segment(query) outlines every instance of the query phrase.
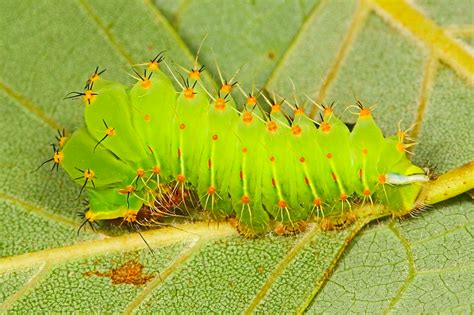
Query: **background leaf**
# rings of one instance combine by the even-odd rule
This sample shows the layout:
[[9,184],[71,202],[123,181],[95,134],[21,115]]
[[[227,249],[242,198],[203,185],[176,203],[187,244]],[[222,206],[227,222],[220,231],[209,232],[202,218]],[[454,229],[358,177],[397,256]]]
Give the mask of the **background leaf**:
[[[63,1],[59,3],[43,1],[2,1],[0,13],[0,124],[0,257],[0,310],[13,312],[66,311],[91,312],[175,311],[214,312],[371,312],[470,312],[472,303],[473,267],[473,207],[466,195],[438,205],[406,220],[383,220],[362,228],[366,222],[360,222],[343,231],[323,232],[311,224],[307,233],[291,237],[268,236],[257,240],[244,240],[227,224],[189,223],[174,229],[162,229],[143,233],[156,252],[151,254],[137,235],[107,229],[75,235],[79,222],[75,213],[83,208],[77,200],[78,189],[63,172],[32,171],[51,154],[50,144],[57,128],[75,129],[81,125],[83,108],[77,103],[63,100],[65,93],[77,89],[96,66],[107,67],[107,77],[131,84],[130,66],[151,58],[158,50],[167,49],[167,59],[189,68],[204,38],[199,60],[208,67],[208,82],[217,77],[216,61],[227,78],[241,68],[238,78],[244,88],[263,88],[291,98],[295,94],[302,102],[305,94],[324,102],[337,101],[337,111],[348,121],[355,119],[345,109],[356,96],[368,104],[377,104],[376,118],[385,132],[395,132],[400,119],[404,128],[416,122],[413,134],[417,141],[414,160],[421,166],[433,165],[442,172],[471,160],[474,156],[473,101],[473,1],[418,1],[408,3],[381,0],[351,1],[308,0],[300,1],[210,1],[192,0],[170,1]],[[411,23],[407,16],[420,18]]]

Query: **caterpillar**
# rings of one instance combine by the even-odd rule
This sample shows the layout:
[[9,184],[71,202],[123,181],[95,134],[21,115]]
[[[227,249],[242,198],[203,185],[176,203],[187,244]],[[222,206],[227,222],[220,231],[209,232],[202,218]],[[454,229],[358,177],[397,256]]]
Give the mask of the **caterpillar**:
[[[241,111],[232,97],[235,88],[239,87],[234,78],[228,81],[221,79],[221,87],[214,93],[209,93],[201,79],[204,67],[193,67],[180,81],[165,62],[162,52],[144,64],[143,73],[134,70],[137,81],[131,88],[103,78],[103,71],[96,70],[88,79],[83,91],[69,93],[66,98],[81,100],[85,104],[84,115],[85,125],[69,136],[59,131],[51,160],[53,169],[60,166],[81,187],[80,194],[86,189],[90,206],[84,214],[84,224],[105,220],[119,219],[133,224],[142,211],[163,213],[180,204],[196,201],[198,207],[216,219],[235,217],[241,232],[247,235],[255,235],[269,230],[275,222],[283,226],[296,227],[312,218],[335,217],[353,213],[353,205],[362,203],[381,204],[394,212],[412,209],[422,185],[428,178],[423,169],[413,164],[408,157],[407,133],[401,130],[396,135],[385,137],[372,116],[373,108],[365,106],[359,101],[351,107],[357,109],[358,119],[351,131],[335,114],[332,106],[320,105],[320,122],[306,115],[304,109],[283,99],[278,101],[261,94],[272,110],[265,112],[258,105],[258,94],[247,93]],[[284,113],[283,105],[294,111],[291,119]],[[171,76],[163,71],[163,63],[167,66]]]

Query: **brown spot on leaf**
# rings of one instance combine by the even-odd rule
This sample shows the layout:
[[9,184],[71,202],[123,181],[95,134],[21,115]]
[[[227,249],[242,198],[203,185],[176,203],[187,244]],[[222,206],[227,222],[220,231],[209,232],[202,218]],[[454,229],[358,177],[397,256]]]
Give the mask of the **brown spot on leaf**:
[[123,284],[142,285],[146,283],[150,280],[156,275],[152,274],[144,274],[143,271],[144,267],[141,263],[134,261],[128,261],[119,267],[106,272],[94,271],[89,271],[83,274],[89,276],[107,277],[111,279],[113,284]]

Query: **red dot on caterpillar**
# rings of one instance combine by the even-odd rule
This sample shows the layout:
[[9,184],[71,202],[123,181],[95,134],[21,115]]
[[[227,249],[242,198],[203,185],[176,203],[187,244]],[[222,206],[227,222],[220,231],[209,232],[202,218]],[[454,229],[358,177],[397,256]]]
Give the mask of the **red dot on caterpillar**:
[[333,157],[332,153],[327,153],[326,156],[329,160],[330,159]]
[[160,174],[161,170],[162,169],[158,166],[154,166],[152,170],[153,173],[157,175]]
[[186,128],[186,125],[183,123],[182,122],[179,126],[179,130],[180,129],[182,130]]
[[215,134],[212,136],[212,140],[215,141],[219,140],[218,139],[218,135],[216,134]]
[[218,97],[215,102],[215,109],[221,111],[222,111],[226,108],[225,107],[226,102],[224,98]]
[[144,121],[149,122],[151,121],[151,116],[149,114],[145,114],[144,117]]
[[268,159],[272,162],[276,162],[274,161],[276,160],[274,156],[272,156]]
[[305,162],[305,158],[304,157],[300,157],[299,160],[299,162],[304,163]]
[[249,204],[250,200],[249,196],[245,195],[244,194],[241,198],[241,203],[244,204]]
[[244,154],[248,152],[248,149],[245,147],[242,148],[242,153],[244,153]]
[[370,196],[371,194],[371,193],[370,189],[366,187],[367,188],[364,188],[363,192],[364,196]]

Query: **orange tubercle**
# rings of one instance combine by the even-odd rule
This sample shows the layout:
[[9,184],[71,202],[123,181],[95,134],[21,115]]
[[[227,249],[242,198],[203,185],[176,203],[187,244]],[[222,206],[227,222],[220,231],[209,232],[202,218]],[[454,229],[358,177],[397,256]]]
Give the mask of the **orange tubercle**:
[[189,100],[193,99],[196,93],[194,92],[193,88],[189,87],[188,87],[183,90],[184,97]]
[[313,203],[313,205],[317,207],[321,206],[322,202],[320,198],[314,198]]
[[302,132],[302,130],[300,126],[296,124],[292,126],[291,131],[294,136],[299,136]]
[[212,136],[212,140],[215,141],[219,140],[218,139],[218,135],[216,134],[215,134]]
[[341,193],[340,196],[340,200],[342,201],[346,201],[347,199],[347,195],[345,193]]
[[371,193],[370,189],[366,187],[363,191],[364,196],[370,196],[371,194]]
[[253,114],[250,112],[247,111],[243,113],[242,118],[243,122],[247,124],[248,124],[252,123],[253,119]]
[[137,176],[139,177],[143,177],[145,174],[145,170],[142,168],[138,168],[136,172]]
[[298,115],[303,115],[305,113],[303,108],[298,108],[294,110],[294,114],[295,116]]
[[199,70],[195,69],[194,69],[190,71],[188,75],[190,79],[197,80],[201,79],[200,78],[200,74]]
[[159,69],[159,62],[155,60],[156,61],[152,61],[148,62],[148,69],[152,71],[155,71]]
[[181,183],[184,183],[186,179],[186,178],[183,174],[179,174],[178,176],[177,174],[176,180]]
[[137,212],[130,210],[124,215],[123,220],[129,223],[131,223],[136,222]]
[[53,158],[54,163],[58,164],[62,161],[64,157],[64,153],[60,151],[56,152],[55,151]]
[[280,104],[276,103],[272,105],[271,106],[271,112],[273,113],[280,112],[281,110]]
[[209,186],[207,191],[209,195],[213,195],[216,191],[215,187],[211,186]]
[[304,163],[305,162],[305,158],[304,157],[300,157],[299,160],[299,162]]
[[224,99],[219,97],[219,98],[216,99],[215,104],[215,108],[216,110],[220,110],[221,111],[225,109],[225,103],[226,103]]
[[278,128],[277,124],[273,121],[269,121],[267,124],[267,130],[272,133],[276,132]]
[[186,125],[183,123],[182,122],[179,126],[180,129],[182,130],[186,128]]
[[225,83],[223,84],[222,85],[220,91],[221,91],[227,94],[231,92],[233,87],[231,84]]
[[107,128],[106,131],[106,135],[109,136],[114,136],[116,133],[115,128]]
[[160,174],[161,170],[159,166],[154,166],[152,172],[153,170],[153,173],[157,175],[158,174]]
[[88,90],[84,92],[83,99],[86,104],[88,104],[92,103],[95,99],[96,95],[93,91],[89,90]]
[[365,107],[361,109],[359,113],[359,117],[363,118],[367,118],[371,116],[371,110],[369,108]]
[[397,143],[396,147],[399,152],[404,152],[406,147],[405,146],[404,144],[399,142],[400,143]]
[[381,184],[385,184],[386,182],[386,176],[384,174],[380,174],[378,177],[378,182]]
[[150,88],[152,84],[151,80],[150,80],[146,78],[140,82],[141,87],[145,89],[146,89]]
[[84,171],[84,178],[89,179],[93,179],[95,176],[95,172],[89,169],[88,169]]
[[146,122],[150,122],[151,120],[151,116],[149,114],[145,114],[144,117],[144,119]]
[[247,195],[243,195],[241,198],[242,205],[243,204],[249,204],[250,200],[250,199]]
[[253,95],[249,95],[248,97],[247,95],[246,101],[247,105],[252,106],[256,105],[257,101],[256,97]]
[[328,123],[323,121],[320,126],[320,129],[325,133],[329,133],[329,132],[331,129],[331,125]]
[[135,190],[135,188],[131,185],[129,185],[124,188],[119,190],[119,193],[124,194],[129,194],[134,192]]
[[333,111],[331,107],[325,107],[323,111],[323,113],[325,116],[329,116],[332,115]]
[[284,200],[279,200],[278,203],[278,207],[281,208],[286,208],[287,206],[287,202]]

